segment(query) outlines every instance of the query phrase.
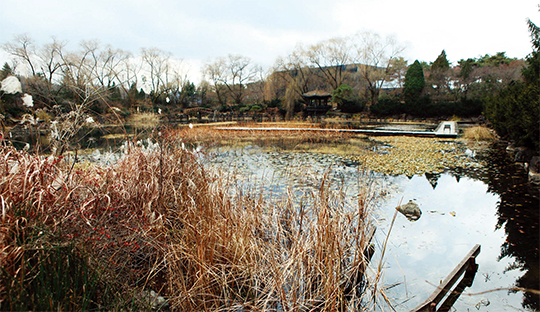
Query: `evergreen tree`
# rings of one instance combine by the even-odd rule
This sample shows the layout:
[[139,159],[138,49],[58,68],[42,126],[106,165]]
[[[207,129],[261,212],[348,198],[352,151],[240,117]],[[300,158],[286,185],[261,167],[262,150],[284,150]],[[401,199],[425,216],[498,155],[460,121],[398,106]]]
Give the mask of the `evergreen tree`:
[[529,18],[528,23],[529,30],[531,34],[531,41],[533,48],[532,53],[527,56],[526,59],[527,66],[523,69],[522,74],[527,84],[539,86],[540,84],[540,27],[536,26]]
[[481,66],[492,66],[497,67],[501,65],[507,65],[514,61],[518,59],[514,58],[510,58],[506,56],[505,52],[498,52],[494,55],[492,55],[486,54],[478,59],[478,64]]
[[3,67],[0,71],[0,81],[6,78],[7,76],[12,75],[13,75],[13,71],[12,69],[7,62],[6,62]]
[[445,91],[448,91],[447,78],[450,67],[450,63],[447,59],[445,50],[444,49],[433,63],[432,62],[430,75],[429,80],[432,86],[435,90],[435,94],[439,96],[443,95]]
[[464,80],[468,80],[470,77],[473,71],[475,63],[474,59],[468,58],[470,59],[464,60],[460,60],[459,62],[460,66],[460,70],[459,77],[463,79]]
[[403,94],[406,101],[411,103],[416,101],[421,95],[425,85],[425,80],[422,66],[417,59],[409,68],[406,73],[405,77]]
[[346,84],[343,84],[333,91],[332,101],[337,104],[341,112],[348,113],[356,113],[360,112],[365,108],[365,104],[361,102],[355,94],[353,88]]
[[520,145],[531,147],[538,153],[540,152],[540,52],[540,29],[533,23],[529,19],[528,24],[531,34],[533,49],[532,53],[526,58],[527,66],[523,69],[522,74],[524,81],[515,81],[501,91],[496,95],[488,99],[485,104],[485,115],[492,124],[494,128],[500,136],[505,137]]
[[441,54],[439,55],[435,61],[431,66],[431,70],[437,72],[442,72],[446,71],[450,68],[450,64],[447,58],[445,50],[442,50]]
[[461,60],[457,63],[459,63],[460,71],[458,76],[461,90],[462,94],[462,99],[467,99],[468,92],[471,85],[475,82],[476,78],[473,74],[474,70],[477,65],[474,59],[470,58],[466,60]]

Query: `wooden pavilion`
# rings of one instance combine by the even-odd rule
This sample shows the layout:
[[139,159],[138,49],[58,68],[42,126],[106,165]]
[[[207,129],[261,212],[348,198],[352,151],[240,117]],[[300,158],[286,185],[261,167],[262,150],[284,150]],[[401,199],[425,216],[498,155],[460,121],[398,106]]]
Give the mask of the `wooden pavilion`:
[[328,104],[332,96],[331,94],[325,91],[318,90],[314,90],[306,93],[302,95],[303,98],[306,103],[304,110],[304,117],[310,116],[314,116],[313,117],[317,116],[324,115],[333,107]]

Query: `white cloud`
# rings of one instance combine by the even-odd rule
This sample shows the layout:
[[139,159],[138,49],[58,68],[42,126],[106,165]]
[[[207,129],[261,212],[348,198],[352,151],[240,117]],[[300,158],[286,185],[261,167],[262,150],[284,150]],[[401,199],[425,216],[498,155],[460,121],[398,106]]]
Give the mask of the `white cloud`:
[[[450,3],[446,2],[421,0],[402,1],[396,0],[377,1],[371,0],[260,0],[219,0],[183,1],[163,0],[151,1],[139,0],[96,1],[36,0],[6,1],[2,3],[3,17],[0,21],[2,32],[1,44],[8,41],[15,35],[26,33],[40,44],[49,43],[51,35],[70,42],[68,48],[74,50],[81,40],[99,39],[101,42],[136,54],[144,47],[155,47],[172,53],[175,58],[187,60],[192,64],[201,63],[212,58],[229,54],[241,54],[266,67],[270,66],[276,58],[290,53],[296,44],[302,42],[309,44],[329,38],[350,35],[361,30],[370,30],[384,35],[395,34],[399,41],[408,43],[405,57],[411,61],[415,59],[434,61],[443,48],[451,61],[504,51],[511,57],[525,57],[531,50],[525,19],[529,17],[538,20],[537,0],[521,0],[510,5],[505,1],[476,1],[458,0]],[[190,75],[198,75],[198,69],[190,70]],[[0,62],[9,60],[0,54]],[[27,19],[18,18],[23,12]]]
[[379,1],[362,1],[344,0],[337,3],[332,13],[333,19],[339,22],[341,32],[353,33],[359,30],[370,30],[383,34],[395,34],[400,41],[409,43],[406,53],[409,60],[419,59],[427,62],[434,61],[444,48],[450,60],[456,62],[462,58],[477,57],[481,55],[505,51],[512,57],[523,57],[531,51],[527,27],[525,21],[527,17],[533,18],[538,12],[535,1],[531,0],[516,2],[510,5],[505,1],[478,1],[458,0],[450,3],[421,0],[401,1],[397,0]]

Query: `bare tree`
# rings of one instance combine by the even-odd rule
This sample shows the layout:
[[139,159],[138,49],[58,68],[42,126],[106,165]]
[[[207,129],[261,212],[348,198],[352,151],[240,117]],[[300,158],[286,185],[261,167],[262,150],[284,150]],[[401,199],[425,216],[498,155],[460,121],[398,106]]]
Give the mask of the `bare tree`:
[[53,37],[51,43],[45,44],[40,50],[39,48],[38,56],[41,61],[41,71],[47,80],[50,88],[53,84],[54,76],[58,73],[64,64],[62,57],[63,50],[66,46],[66,42],[60,41]]
[[249,101],[249,103],[260,105],[263,104],[265,97],[265,93],[267,81],[267,75],[261,68],[257,74],[256,81],[247,84],[245,88],[246,92],[245,99]]
[[206,64],[203,70],[204,77],[213,81],[216,94],[221,104],[224,104],[223,90],[227,90],[227,93],[236,104],[242,104],[244,99],[246,86],[248,84],[257,81],[262,70],[258,65],[253,64],[249,58],[239,55],[234,55],[230,54],[227,58],[220,57],[211,62]]
[[[153,95],[152,100],[155,101],[161,94],[168,84],[169,74],[171,67],[170,61],[171,55],[170,53],[156,48],[143,48],[141,51],[141,56],[143,60],[143,71],[149,75],[150,81],[149,79],[151,90],[153,91]],[[143,77],[143,80],[149,81]]]
[[35,55],[35,49],[34,42],[27,34],[25,34],[15,36],[12,42],[6,43],[2,46],[5,51],[13,56],[20,59],[27,64],[30,69],[32,76],[36,76],[36,71],[33,59]]
[[29,53],[32,51],[32,54],[27,54],[26,54],[32,65],[35,74],[24,78],[24,80],[28,90],[33,96],[34,103],[38,106],[51,106],[55,104],[57,95],[58,88],[54,88],[54,81],[60,70],[63,65],[61,54],[65,44],[53,38],[53,42],[43,45],[41,48],[35,47],[25,50]]
[[142,61],[137,61],[133,58],[129,57],[122,61],[119,65],[121,69],[117,74],[117,79],[124,82],[120,84],[120,87],[127,98],[128,106],[134,105],[138,96],[139,87],[138,80],[142,67]]
[[315,73],[319,70],[312,67],[306,50],[302,45],[297,45],[294,51],[286,57],[279,57],[276,61],[270,80],[275,90],[274,92],[283,98],[287,114],[286,119],[292,118],[294,111],[294,103],[301,99],[302,95],[308,92],[313,88],[318,86],[319,76]]
[[99,45],[98,41],[82,41],[80,44],[81,50],[77,52],[71,52],[63,54],[62,58],[64,65],[62,68],[63,77],[61,83],[63,88],[66,88],[77,97],[79,101],[87,100],[89,95],[94,94],[95,89],[99,87],[94,84],[93,77],[93,73],[97,65],[97,64],[91,55],[96,55]]
[[256,81],[256,79],[261,70],[259,66],[252,64],[249,58],[239,55],[232,55],[230,54],[227,59],[225,76],[222,77],[222,82],[227,88],[233,100],[237,104],[242,104],[244,97],[246,84]]
[[312,46],[306,51],[308,59],[314,66],[318,68],[327,82],[333,90],[337,89],[343,82],[347,72],[346,69],[351,60],[350,53],[350,48],[348,42],[345,38],[335,38],[326,40]]
[[361,32],[352,37],[354,55],[352,59],[356,65],[361,78],[366,84],[372,105],[376,102],[378,98],[379,92],[384,83],[388,81],[394,73],[393,60],[403,52],[404,47],[399,44],[394,37],[391,36],[384,38],[377,34],[369,32]]
[[306,50],[302,46],[298,45],[294,51],[285,58],[280,57],[277,60],[274,67],[274,74],[280,79],[286,82],[287,85],[290,86],[292,92],[296,93],[299,96],[310,91],[310,88],[315,80],[315,71],[309,65],[309,61]]
[[223,82],[225,75],[226,67],[226,61],[224,57],[219,57],[207,63],[203,66],[203,77],[211,81],[213,85],[213,90],[217,98],[219,104],[223,106],[227,104],[227,97],[224,91],[225,86]]
[[124,72],[126,69],[127,61],[131,56],[131,54],[120,49],[115,49],[108,45],[102,50],[92,52],[92,60],[94,64],[92,76],[94,81],[97,81],[98,84],[103,87],[110,88],[114,85],[118,86],[123,84],[125,80]]

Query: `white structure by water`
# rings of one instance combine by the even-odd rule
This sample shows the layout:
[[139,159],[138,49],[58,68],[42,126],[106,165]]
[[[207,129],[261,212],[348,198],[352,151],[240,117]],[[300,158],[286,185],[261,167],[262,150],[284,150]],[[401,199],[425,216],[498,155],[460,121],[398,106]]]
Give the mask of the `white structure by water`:
[[444,121],[439,124],[435,131],[436,135],[448,135],[453,136],[458,134],[457,123],[458,122],[452,121]]

